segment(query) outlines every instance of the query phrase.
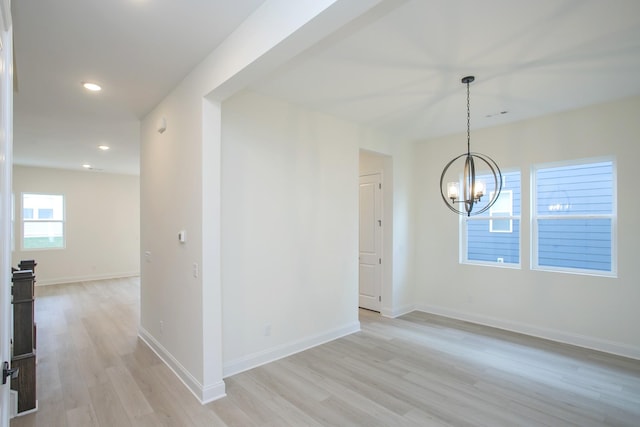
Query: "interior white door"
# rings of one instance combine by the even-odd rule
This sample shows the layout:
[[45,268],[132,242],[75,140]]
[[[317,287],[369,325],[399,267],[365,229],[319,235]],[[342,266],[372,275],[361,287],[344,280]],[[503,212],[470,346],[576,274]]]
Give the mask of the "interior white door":
[[380,311],[381,307],[382,279],[382,199],[381,178],[380,174],[360,176],[359,199],[359,306],[371,310]]
[[[10,291],[11,261],[11,247],[10,243],[11,229],[12,149],[13,97],[13,71],[11,65],[13,61],[11,17],[9,6],[10,2],[2,0],[0,4],[0,365],[4,368],[4,362],[10,362],[11,315],[12,311]],[[9,425],[9,418],[11,411],[9,407],[10,395],[10,381],[6,380],[0,387],[0,427],[5,427]]]

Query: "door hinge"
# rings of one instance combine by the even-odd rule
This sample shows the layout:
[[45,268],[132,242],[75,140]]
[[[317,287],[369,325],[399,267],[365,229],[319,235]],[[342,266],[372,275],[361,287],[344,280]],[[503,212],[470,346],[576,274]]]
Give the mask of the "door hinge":
[[378,220],[379,226],[380,228],[382,225],[381,220]]
[[383,188],[382,187],[380,182],[379,185],[379,189]]
[[381,258],[379,258],[379,264],[381,264]]
[[379,302],[381,302],[381,296],[379,296]]

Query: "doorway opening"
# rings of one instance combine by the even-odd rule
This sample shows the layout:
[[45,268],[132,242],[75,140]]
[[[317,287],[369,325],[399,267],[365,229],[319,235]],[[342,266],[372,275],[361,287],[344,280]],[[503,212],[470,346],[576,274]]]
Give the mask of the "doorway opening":
[[391,311],[392,279],[392,226],[393,222],[392,195],[392,160],[389,156],[361,149],[359,167],[359,307],[365,309],[384,314]]

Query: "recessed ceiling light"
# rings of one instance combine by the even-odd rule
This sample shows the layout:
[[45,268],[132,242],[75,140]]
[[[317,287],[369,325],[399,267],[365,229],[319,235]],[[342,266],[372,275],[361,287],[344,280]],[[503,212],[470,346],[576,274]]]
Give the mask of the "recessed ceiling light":
[[86,169],[90,169],[93,167],[89,164],[83,164],[82,167]]
[[82,85],[84,88],[90,91],[100,91],[102,88],[98,84],[89,82],[83,82]]
[[98,148],[103,151],[106,151],[110,149],[111,148],[107,145],[99,145]]

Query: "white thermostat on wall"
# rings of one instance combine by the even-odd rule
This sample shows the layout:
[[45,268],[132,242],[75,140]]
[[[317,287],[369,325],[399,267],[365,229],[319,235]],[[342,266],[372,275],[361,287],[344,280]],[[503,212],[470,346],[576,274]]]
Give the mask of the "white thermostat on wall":
[[186,241],[186,231],[184,230],[180,230],[178,234],[178,239],[180,243],[185,243]]

